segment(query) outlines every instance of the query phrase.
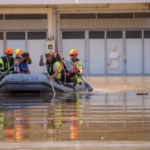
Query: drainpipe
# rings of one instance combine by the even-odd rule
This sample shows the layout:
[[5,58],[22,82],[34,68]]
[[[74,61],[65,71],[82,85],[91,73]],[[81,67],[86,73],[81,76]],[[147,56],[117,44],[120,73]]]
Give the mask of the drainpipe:
[[56,51],[60,52],[60,14],[61,13],[57,12],[57,44],[56,49],[57,47]]

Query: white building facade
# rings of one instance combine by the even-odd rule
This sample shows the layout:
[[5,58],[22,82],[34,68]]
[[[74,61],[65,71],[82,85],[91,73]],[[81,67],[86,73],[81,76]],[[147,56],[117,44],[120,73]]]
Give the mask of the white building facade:
[[121,0],[121,4],[118,0],[76,0],[34,0],[30,1],[26,0],[0,0],[0,56],[4,55],[4,51],[6,47],[12,47],[14,50],[20,47],[23,51],[27,51],[30,53],[33,63],[29,66],[32,73],[42,73],[45,69],[38,66],[39,63],[40,55],[45,53],[49,49],[60,52],[69,60],[69,51],[74,48],[79,51],[79,57],[83,62],[85,69],[85,75],[88,76],[144,76],[150,75],[150,33],[150,9],[149,0]]

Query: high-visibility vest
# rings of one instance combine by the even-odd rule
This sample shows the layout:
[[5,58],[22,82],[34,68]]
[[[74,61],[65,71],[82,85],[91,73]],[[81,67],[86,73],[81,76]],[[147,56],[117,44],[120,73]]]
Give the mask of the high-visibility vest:
[[[78,70],[79,73],[80,71],[79,65],[80,61],[78,58],[77,61],[73,63],[71,60],[72,65],[75,65],[77,70]],[[78,76],[80,75],[75,75],[73,76],[77,79],[77,83],[80,83],[82,81],[80,77]]]
[[[11,63],[10,61],[9,63],[4,55],[2,58],[1,56],[0,62],[2,65],[2,67],[0,69],[0,74],[6,71],[11,67],[14,65],[14,58],[11,59]],[[12,68],[9,72],[9,73],[13,73],[14,69]],[[4,76],[6,76],[5,74]]]
[[[58,74],[56,77],[56,79],[61,79],[61,66],[59,62],[57,61],[53,64],[55,65],[56,63],[59,67]],[[53,68],[54,73],[55,71],[53,66]]]

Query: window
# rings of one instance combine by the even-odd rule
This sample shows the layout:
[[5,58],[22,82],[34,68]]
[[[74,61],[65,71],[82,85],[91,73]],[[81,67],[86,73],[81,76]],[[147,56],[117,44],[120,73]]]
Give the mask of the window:
[[29,40],[40,39],[46,39],[46,32],[28,32],[28,38]]
[[3,19],[3,15],[1,13],[0,15],[0,19],[2,20]]
[[143,37],[142,36],[141,31],[126,31],[126,38],[129,39],[127,38],[132,39],[132,38],[135,39]]
[[7,40],[24,40],[25,38],[25,32],[7,32],[6,35]]
[[150,38],[150,31],[144,31],[144,38]]
[[13,20],[18,19],[16,20],[21,19],[47,19],[47,14],[6,14],[5,17],[6,20]]
[[118,39],[122,38],[122,31],[108,31],[107,34],[107,39]]
[[97,15],[93,14],[61,14],[60,17],[60,19],[95,19],[96,17],[95,16]]
[[135,13],[135,18],[150,18],[150,13]]
[[3,40],[3,32],[0,32],[0,40]]
[[98,14],[98,18],[111,18],[109,19],[114,18],[133,18],[133,13],[113,13],[109,14]]
[[63,32],[63,39],[84,39],[85,38],[85,34],[84,31],[79,31],[73,32],[67,31],[69,32]]
[[89,34],[89,39],[104,39],[104,31],[90,31]]

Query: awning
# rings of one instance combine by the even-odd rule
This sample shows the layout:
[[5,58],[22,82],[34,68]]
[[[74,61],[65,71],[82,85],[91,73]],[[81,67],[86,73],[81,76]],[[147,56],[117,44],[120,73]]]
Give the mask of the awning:
[[5,5],[9,4],[8,5],[12,4],[12,5],[16,4],[20,4],[18,5],[23,4],[97,4],[112,3],[150,3],[150,0],[0,0],[0,5]]

